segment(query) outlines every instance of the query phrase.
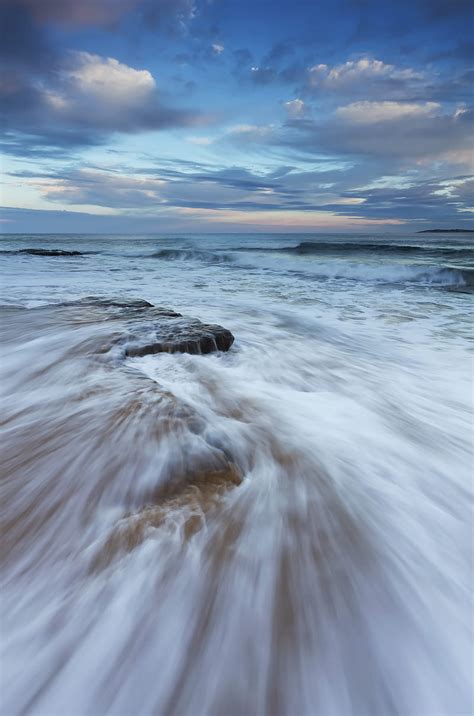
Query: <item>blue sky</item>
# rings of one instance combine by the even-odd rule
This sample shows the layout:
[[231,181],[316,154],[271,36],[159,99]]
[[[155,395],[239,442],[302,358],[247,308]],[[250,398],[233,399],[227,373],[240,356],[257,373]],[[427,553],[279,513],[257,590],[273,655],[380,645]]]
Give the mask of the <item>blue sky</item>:
[[459,0],[163,0],[0,0],[2,76],[2,231],[26,232],[361,231],[409,231],[431,227],[471,227],[473,184],[473,4]]

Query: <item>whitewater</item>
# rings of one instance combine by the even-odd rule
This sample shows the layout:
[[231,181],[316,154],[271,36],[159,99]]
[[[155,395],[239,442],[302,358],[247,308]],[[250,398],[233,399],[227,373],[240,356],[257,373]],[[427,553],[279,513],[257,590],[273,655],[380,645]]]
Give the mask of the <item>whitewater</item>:
[[[1,519],[2,531],[1,712],[8,716],[165,715],[188,716],[448,716],[472,713],[472,328],[474,249],[471,235],[169,235],[163,236],[5,235],[0,238],[0,288],[2,427]],[[231,330],[235,340],[229,351],[200,355],[181,353],[128,357],[119,365],[109,349],[122,328],[109,314],[82,300],[88,296],[125,303],[140,299]]]

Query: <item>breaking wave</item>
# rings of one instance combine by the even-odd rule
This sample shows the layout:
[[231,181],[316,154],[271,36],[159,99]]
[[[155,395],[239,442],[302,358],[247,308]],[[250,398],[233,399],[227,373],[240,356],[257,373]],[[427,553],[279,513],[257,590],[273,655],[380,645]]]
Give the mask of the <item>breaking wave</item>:
[[355,281],[380,283],[385,284],[416,284],[439,287],[451,287],[474,288],[474,269],[451,267],[429,267],[418,265],[391,265],[332,262],[328,262],[317,266],[314,276],[320,279],[343,279]]
[[474,256],[474,248],[457,247],[453,246],[447,247],[435,247],[428,244],[422,245],[391,243],[373,243],[363,242],[359,243],[351,242],[312,242],[304,241],[295,246],[284,247],[278,250],[286,253],[305,254],[347,254],[363,254],[367,253],[398,254],[431,254],[448,258],[468,258]]
[[233,257],[228,254],[224,253],[210,251],[180,248],[164,248],[151,255],[151,258],[156,258],[171,261],[175,260],[180,261],[201,261],[211,263],[228,263],[233,261]]

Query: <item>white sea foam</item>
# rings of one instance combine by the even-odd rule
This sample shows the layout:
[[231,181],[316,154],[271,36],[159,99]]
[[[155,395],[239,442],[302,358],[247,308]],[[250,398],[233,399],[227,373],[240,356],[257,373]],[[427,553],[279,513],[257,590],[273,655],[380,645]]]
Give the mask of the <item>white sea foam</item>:
[[[78,270],[71,259],[8,256],[24,275],[19,288],[5,286],[2,303],[44,303],[94,293],[135,295],[227,326],[237,338],[230,352],[206,356],[160,355],[129,359],[123,368],[110,363],[96,349],[114,333],[114,324],[95,322],[89,312],[71,322],[66,311],[3,309],[2,388],[6,478],[3,482],[2,521],[5,527],[2,647],[4,713],[239,715],[443,714],[470,713],[470,640],[472,421],[469,296],[413,279],[413,266],[383,262],[372,270],[387,277],[384,289],[371,279],[335,283],[315,280],[304,256],[296,276],[287,265],[264,272],[254,251],[243,257],[253,269],[196,263],[132,259],[128,249],[86,260]],[[191,480],[201,466],[216,471],[216,494],[210,496]],[[190,490],[161,499],[161,488],[191,478]],[[404,272],[416,285],[390,286],[389,273]],[[207,239],[206,250],[233,250],[229,239]],[[243,482],[227,482],[221,467],[235,463]],[[342,259],[338,271],[367,271],[367,266]],[[153,242],[143,238],[136,254]]]

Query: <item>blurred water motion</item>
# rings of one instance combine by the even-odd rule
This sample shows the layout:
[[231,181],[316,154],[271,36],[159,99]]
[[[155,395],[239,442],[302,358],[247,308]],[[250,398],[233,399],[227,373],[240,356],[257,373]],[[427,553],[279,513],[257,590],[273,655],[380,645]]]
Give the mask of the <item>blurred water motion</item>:
[[[0,363],[3,397],[2,558],[2,711],[6,714],[170,714],[195,716],[388,714],[439,715],[471,713],[470,589],[471,583],[470,487],[472,459],[469,339],[465,294],[345,286],[339,290],[298,277],[257,274],[239,299],[223,290],[235,280],[222,260],[212,268],[216,275],[215,301],[190,284],[180,304],[176,267],[163,274],[158,287],[146,279],[138,295],[160,303],[168,285],[173,307],[228,326],[237,338],[230,352],[205,356],[178,354],[110,361],[105,347],[118,330],[85,307],[73,315],[54,305],[30,309],[5,305],[1,310],[3,345]],[[47,300],[43,289],[38,304],[71,293],[87,295],[94,280],[85,267],[73,286],[60,276],[69,269],[47,265],[59,286]],[[22,257],[22,261],[74,261],[68,258]],[[101,287],[105,296],[118,292],[106,277]],[[127,281],[133,266],[126,260],[121,279]]]

